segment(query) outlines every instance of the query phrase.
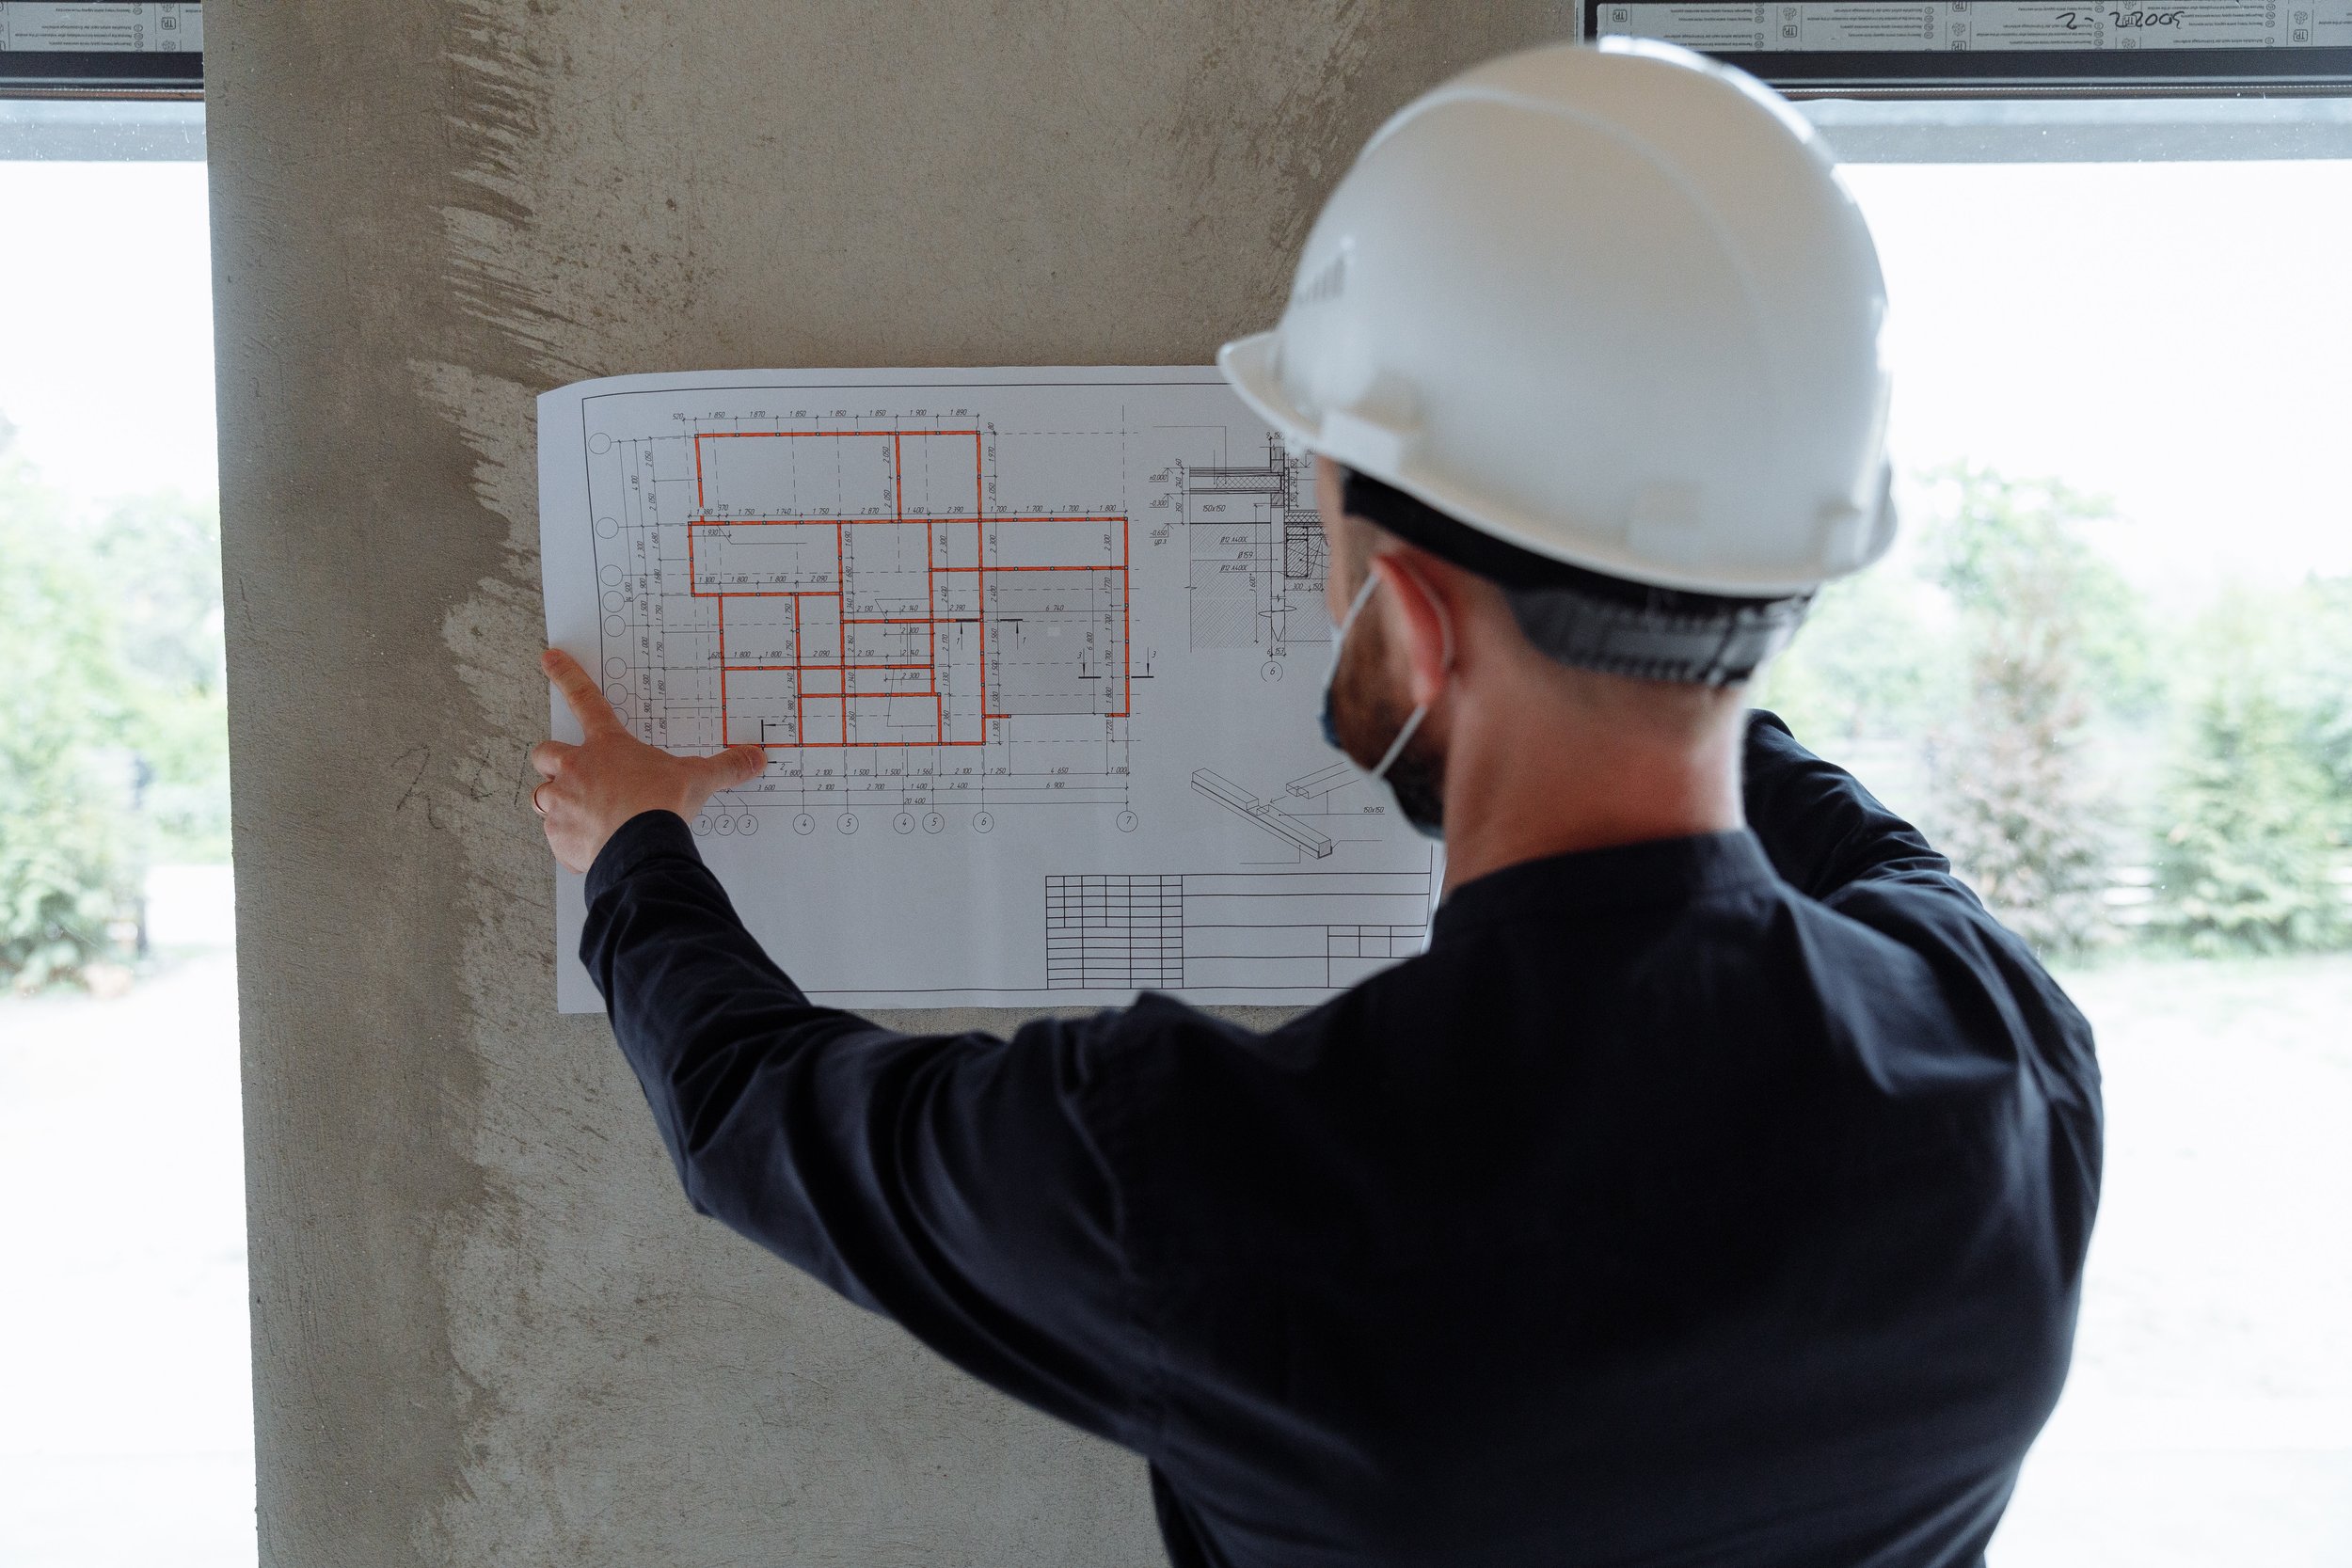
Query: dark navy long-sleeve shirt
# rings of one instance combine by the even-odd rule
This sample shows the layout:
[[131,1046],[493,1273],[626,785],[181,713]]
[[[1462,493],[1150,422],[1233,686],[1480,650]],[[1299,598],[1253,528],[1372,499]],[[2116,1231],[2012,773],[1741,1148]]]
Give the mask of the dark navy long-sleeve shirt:
[[1430,949],[1264,1035],[1151,993],[1128,1008],[989,1035],[905,1035],[809,1001],[743,929],[676,816],[652,812],[624,826],[591,868],[583,952],[692,1202],[1006,1392],[1146,1456],[1168,1551],[1177,1565],[1976,1564],[2065,1375],[2099,1174],[2101,1106],[2090,1027],[2020,942],[1996,924],[1915,830],[1758,714],[1744,757],[1747,829],[1525,862],[1457,887],[1438,910]]

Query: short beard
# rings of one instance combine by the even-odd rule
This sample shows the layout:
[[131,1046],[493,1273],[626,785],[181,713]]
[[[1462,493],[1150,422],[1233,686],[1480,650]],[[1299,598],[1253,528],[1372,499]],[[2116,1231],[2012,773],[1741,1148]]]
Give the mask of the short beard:
[[[1351,627],[1330,693],[1333,725],[1347,757],[1367,771],[1376,765],[1410,718],[1413,705],[1381,681],[1387,663],[1381,623],[1377,616],[1364,615]],[[1442,833],[1446,757],[1430,738],[1425,724],[1398,754],[1384,778],[1406,819],[1419,831],[1434,836]]]

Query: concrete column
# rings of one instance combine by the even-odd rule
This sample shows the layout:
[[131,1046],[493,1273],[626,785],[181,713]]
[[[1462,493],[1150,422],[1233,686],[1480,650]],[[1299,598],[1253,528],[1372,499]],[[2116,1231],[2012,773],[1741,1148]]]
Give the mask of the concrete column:
[[1415,90],[1482,55],[1568,30],[1563,0],[1466,6],[1391,0],[1141,0],[896,6],[787,0],[215,1],[207,32],[262,1550],[266,1564],[1143,1563],[1159,1560],[1138,1462],[1008,1402],[688,1210],[604,1024],[552,1012],[550,870],[525,798],[525,749],[547,726],[535,543],[533,396],[587,375],[683,367],[1205,361],[1222,337],[1272,319],[1314,206],[1369,130]]

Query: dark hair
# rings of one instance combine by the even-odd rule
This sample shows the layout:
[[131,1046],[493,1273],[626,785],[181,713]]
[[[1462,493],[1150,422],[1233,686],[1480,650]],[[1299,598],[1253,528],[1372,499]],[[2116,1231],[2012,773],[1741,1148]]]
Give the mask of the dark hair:
[[1343,508],[1433,555],[1498,584],[1521,630],[1534,645],[1560,663],[1636,678],[1716,686],[1742,682],[1790,640],[1810,604],[1810,594],[1762,598],[1727,596],[1639,583],[1545,557],[1476,529],[1377,479],[1343,469]]

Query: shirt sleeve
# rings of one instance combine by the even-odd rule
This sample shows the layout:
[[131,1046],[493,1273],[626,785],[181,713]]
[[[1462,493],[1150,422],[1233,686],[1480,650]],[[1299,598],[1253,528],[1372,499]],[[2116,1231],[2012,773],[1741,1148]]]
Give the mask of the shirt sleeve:
[[1758,709],[1750,714],[1743,761],[1743,799],[1745,816],[1781,878],[1808,897],[1827,903],[1859,883],[1900,883],[1953,895],[1980,914],[1980,903],[1953,874],[1949,861],[1932,848],[1918,829],[1887,809],[1848,772],[1806,751],[1776,714]]
[[589,873],[582,953],[692,1205],[905,1328],[961,1367],[1009,1393],[1096,1433],[1132,1444],[1146,1369],[1120,1240],[1116,1183],[1081,1111],[1089,1094],[1089,1032],[1117,1025],[1118,1014],[1075,1022],[1039,1020],[1005,1039],[982,1034],[904,1035],[809,1000],[749,935],[675,814],[655,811],[631,819],[605,847]]
[[[1960,1039],[1977,1041],[1975,1071],[2021,1072],[2033,1087],[2007,1135],[2042,1141],[2040,1155],[2022,1144],[2010,1173],[2042,1170],[2056,1243],[2048,1252],[2055,1290],[2076,1291],[2099,1191],[2103,1141],[2100,1076],[2090,1025],[2024,942],[2006,929],[1913,825],[1889,811],[1846,771],[1806,752],[1777,716],[1760,710],[1750,715],[1743,766],[1744,806],[1750,823],[1782,879],[1808,897],[1908,948],[1921,958],[1921,978],[1942,997],[1946,1019],[1965,1022]],[[1931,1029],[1872,1054],[1873,1073],[1883,1083],[1953,1085],[1964,1055]]]

